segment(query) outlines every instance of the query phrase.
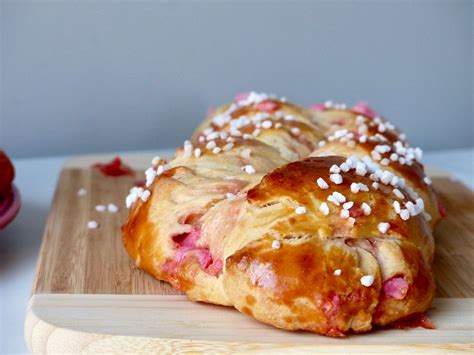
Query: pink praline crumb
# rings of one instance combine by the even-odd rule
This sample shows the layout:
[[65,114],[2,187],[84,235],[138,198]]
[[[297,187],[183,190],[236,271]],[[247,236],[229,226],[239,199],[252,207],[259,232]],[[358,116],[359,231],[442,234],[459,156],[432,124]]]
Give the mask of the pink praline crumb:
[[365,102],[359,101],[361,102],[357,102],[351,109],[353,111],[360,114],[370,118],[373,118],[377,116],[378,115],[377,112],[370,107],[369,107],[367,103]]
[[319,103],[317,104],[313,104],[309,106],[308,105],[308,109],[312,110],[313,111],[324,111],[326,108],[324,104],[325,103]]
[[264,101],[256,105],[256,108],[260,111],[268,112],[272,112],[276,110],[278,106],[276,103],[269,101]]
[[240,93],[235,96],[234,101],[237,102],[243,100],[245,100],[249,95],[249,93],[247,92],[242,92],[244,93]]

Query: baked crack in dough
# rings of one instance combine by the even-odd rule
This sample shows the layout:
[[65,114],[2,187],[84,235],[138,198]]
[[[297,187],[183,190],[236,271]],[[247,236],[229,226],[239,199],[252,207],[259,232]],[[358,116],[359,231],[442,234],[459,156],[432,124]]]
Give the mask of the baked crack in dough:
[[427,310],[436,292],[432,265],[434,252],[433,229],[441,217],[435,193],[421,163],[422,150],[409,146],[404,136],[395,127],[364,104],[358,104],[350,108],[329,102],[306,109],[273,96],[252,92],[240,96],[208,116],[170,162],[156,157],[146,172],[146,188],[133,187],[126,201],[131,211],[123,228],[123,240],[126,250],[139,268],[185,292],[191,300],[230,306],[262,322],[287,330],[305,330],[329,336],[342,336],[351,332],[363,332]]

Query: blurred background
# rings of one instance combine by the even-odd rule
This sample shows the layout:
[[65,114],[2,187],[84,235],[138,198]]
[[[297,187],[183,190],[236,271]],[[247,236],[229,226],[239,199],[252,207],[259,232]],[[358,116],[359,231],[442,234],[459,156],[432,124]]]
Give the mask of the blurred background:
[[55,1],[3,0],[1,11],[1,90],[0,145],[14,158],[165,148],[175,147],[190,135],[208,108],[232,99],[236,93],[251,90],[272,92],[304,105],[329,100],[351,104],[362,98],[406,131],[411,142],[427,150],[473,147],[473,2],[469,0],[397,1],[220,1],[206,0],[184,1]]

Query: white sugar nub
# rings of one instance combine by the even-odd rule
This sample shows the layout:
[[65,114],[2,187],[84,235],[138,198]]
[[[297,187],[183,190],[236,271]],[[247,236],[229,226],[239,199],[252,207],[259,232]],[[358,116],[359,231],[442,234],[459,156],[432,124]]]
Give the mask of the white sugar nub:
[[187,158],[191,156],[192,154],[193,146],[189,141],[185,141],[184,144],[184,152],[183,156]]
[[395,196],[401,199],[404,199],[404,196],[402,192],[398,189],[393,189],[393,194],[394,192]]
[[417,206],[421,209],[419,210],[424,210],[424,200],[421,198],[417,198],[415,201]]
[[302,206],[300,206],[296,208],[295,211],[296,214],[301,215],[307,213],[307,211],[306,207]]
[[367,168],[365,163],[359,161],[359,162],[356,163],[356,174],[362,176],[364,176],[367,172]]
[[365,121],[365,117],[360,115],[359,114],[356,118],[356,124],[358,125],[362,125]]
[[336,276],[340,276],[342,273],[341,269],[337,269],[335,270],[334,270],[333,274]]
[[354,203],[355,202],[350,201],[343,204],[343,209],[348,210],[353,207]]
[[194,152],[194,156],[197,158],[199,158],[201,155],[201,150],[200,148],[196,148]]
[[218,154],[220,153],[222,149],[220,147],[216,147],[212,150],[213,154]]
[[431,179],[427,176],[424,177],[424,181],[427,185],[431,185],[432,183]]
[[419,162],[421,162],[423,154],[423,151],[418,147],[417,146],[414,150],[415,154],[415,159]]
[[340,216],[343,218],[349,218],[350,216],[350,214],[348,210],[344,209],[343,208],[340,212]]
[[411,216],[416,216],[418,214],[418,210],[416,206],[413,202],[409,201],[405,203],[405,206],[407,210],[408,210]]
[[382,158],[381,154],[378,152],[374,150],[374,151],[371,152],[371,155],[374,160],[381,160]]
[[340,173],[340,167],[336,165],[332,165],[330,168],[330,173],[337,174],[335,173]]
[[243,168],[246,173],[249,174],[253,174],[257,171],[255,169],[252,165],[245,165]]
[[135,203],[137,198],[136,194],[130,193],[131,194],[127,195],[125,202],[127,208],[129,208]]
[[381,233],[385,234],[389,229],[390,228],[390,224],[385,222],[382,222],[378,224],[378,229]]
[[206,136],[213,132],[214,132],[214,128],[210,127],[207,128],[203,130],[203,134]]
[[320,187],[318,188],[324,189],[328,189],[329,187],[329,186],[324,179],[320,177],[320,178],[317,179],[317,185]]
[[400,178],[398,176],[394,175],[391,180],[390,183],[390,185],[394,186],[398,186],[400,181]]
[[409,211],[406,209],[402,209],[400,212],[400,216],[402,220],[406,220],[405,221],[409,219],[410,215]]
[[143,202],[146,202],[150,196],[151,194],[151,193],[149,190],[145,190],[140,197]]
[[77,191],[77,195],[81,197],[86,195],[87,194],[87,190],[85,188],[81,188]]
[[281,241],[279,240],[274,240],[272,243],[272,248],[275,249],[279,249],[281,246]]
[[390,171],[386,170],[385,171],[384,170],[380,179],[382,183],[386,185],[390,183],[393,176],[393,175]]
[[339,130],[334,133],[334,137],[337,139],[341,138],[345,136],[349,133],[347,129],[342,129],[344,130]]
[[242,137],[243,135],[243,134],[240,130],[236,129],[231,129],[230,134],[232,135],[230,136],[238,137]]
[[98,227],[98,223],[96,221],[92,220],[90,221],[88,221],[87,225],[88,229],[97,229]]
[[367,203],[363,202],[361,205],[362,210],[364,214],[365,215],[367,216],[371,214],[371,208]]
[[366,275],[361,277],[360,282],[363,286],[368,287],[372,286],[374,282],[374,276],[372,275]]
[[96,211],[100,212],[104,212],[106,210],[106,206],[104,205],[96,205],[95,208]]
[[346,162],[343,162],[340,166],[340,170],[343,172],[348,172],[350,169],[349,163],[348,165]]
[[216,139],[220,137],[220,136],[219,132],[213,132],[206,136],[206,138],[207,141],[211,141]]
[[156,172],[152,166],[145,171],[146,181],[146,185],[147,187],[151,186],[151,185],[154,181],[156,177]]
[[291,133],[295,135],[299,135],[301,132],[301,130],[297,127],[292,127],[291,129]]
[[394,201],[393,204],[394,209],[397,214],[399,214],[401,210],[401,206],[399,202],[398,201]]
[[118,212],[119,208],[115,204],[111,203],[110,202],[107,206],[107,210],[112,213],[114,213]]
[[155,156],[152,160],[151,163],[153,166],[156,165],[160,162],[161,158],[159,156]]
[[339,203],[343,203],[346,202],[346,197],[342,194],[336,191],[334,192],[333,192],[332,196],[334,196],[334,197]]
[[341,175],[339,174],[332,174],[330,175],[330,179],[334,184],[338,185],[342,183],[343,181],[343,179]]
[[322,202],[320,206],[319,207],[319,211],[325,215],[329,215],[329,207],[327,203],[326,202]]
[[352,183],[350,186],[351,192],[354,193],[358,193],[360,190],[359,184],[357,183]]
[[210,150],[214,149],[217,145],[215,141],[211,141],[206,144],[206,149]]
[[164,171],[165,169],[163,165],[159,165],[156,172],[157,175],[161,175]]

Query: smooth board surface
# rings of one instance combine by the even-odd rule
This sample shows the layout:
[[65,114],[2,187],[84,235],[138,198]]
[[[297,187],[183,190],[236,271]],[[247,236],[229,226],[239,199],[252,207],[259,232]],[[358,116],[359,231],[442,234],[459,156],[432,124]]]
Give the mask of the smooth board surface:
[[[112,156],[91,156],[78,158],[67,163],[60,176],[44,235],[25,328],[27,342],[33,352],[64,351],[100,351],[95,348],[84,348],[85,344],[107,344],[110,349],[120,343],[123,351],[149,351],[158,347],[176,346],[173,351],[198,348],[217,349],[222,346],[222,351],[234,351],[233,345],[243,343],[255,345],[241,351],[276,350],[290,349],[296,346],[309,346],[309,349],[335,351],[337,346],[389,346],[384,351],[399,351],[409,349],[410,344],[439,344],[415,349],[431,352],[444,348],[453,351],[473,350],[474,336],[474,281],[472,275],[474,268],[474,195],[467,187],[439,172],[432,172],[432,180],[449,214],[441,223],[435,232],[436,242],[435,269],[438,295],[430,314],[438,329],[380,330],[367,335],[351,336],[342,340],[300,332],[287,332],[260,323],[230,308],[190,302],[166,283],[154,279],[136,267],[123,248],[120,229],[128,213],[123,201],[129,190],[138,180],[143,179],[143,171],[153,156],[129,156],[123,157],[125,162],[138,171],[135,177],[106,177],[95,169],[90,169],[91,163],[108,161]],[[120,207],[117,213],[95,211],[95,205],[111,203]],[[93,219],[99,223],[98,229],[88,229],[86,223]],[[86,196],[77,196],[80,188],[88,190]]]

